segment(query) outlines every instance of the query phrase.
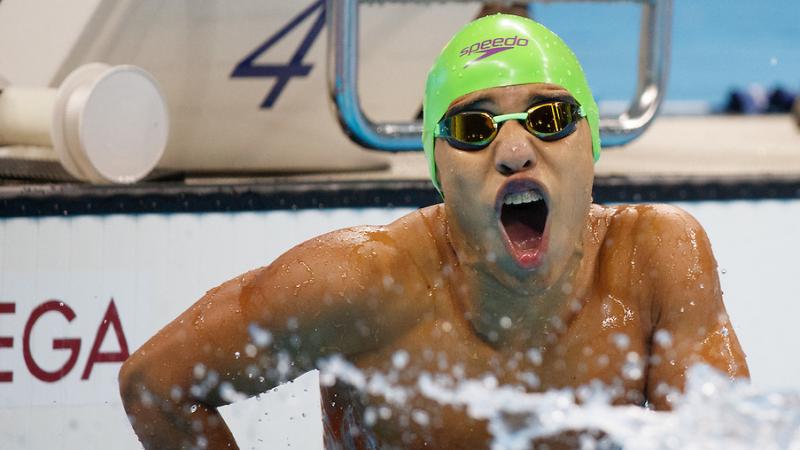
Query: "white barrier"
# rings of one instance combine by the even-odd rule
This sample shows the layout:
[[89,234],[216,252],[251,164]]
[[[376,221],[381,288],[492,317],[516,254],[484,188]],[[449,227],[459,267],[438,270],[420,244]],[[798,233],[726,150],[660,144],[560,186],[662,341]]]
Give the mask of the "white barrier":
[[[62,448],[73,449],[140,448],[121,409],[115,377],[125,353],[133,351],[210,288],[235,275],[267,263],[297,243],[326,231],[356,224],[383,224],[407,213],[408,208],[281,211],[257,213],[161,214],[0,219],[0,447],[14,449]],[[798,273],[795,255],[800,248],[800,201],[746,201],[689,203],[680,205],[694,214],[707,229],[719,264],[727,307],[749,360],[754,383],[765,388],[799,388],[800,361],[793,359],[795,319],[800,313],[794,283]],[[321,448],[321,431],[317,377],[312,373],[272,394],[228,407],[224,412],[242,448],[270,448],[291,443],[293,448]]]

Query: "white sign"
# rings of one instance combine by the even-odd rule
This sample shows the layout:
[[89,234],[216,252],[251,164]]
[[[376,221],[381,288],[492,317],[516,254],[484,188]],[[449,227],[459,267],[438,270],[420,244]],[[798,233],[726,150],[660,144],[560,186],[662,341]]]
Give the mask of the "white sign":
[[[327,231],[353,225],[388,223],[412,210],[388,209],[279,211],[262,213],[129,215],[3,219],[0,224],[0,447],[15,449],[63,448],[68,449],[108,449],[140,449],[119,402],[117,375],[121,360],[211,288],[247,270],[267,264],[296,244]],[[800,201],[681,203],[707,230],[720,267],[726,305],[746,353],[755,384],[764,388],[797,388],[800,361],[785,356],[794,353],[794,320],[800,313],[793,283],[798,274],[795,255],[800,248]],[[282,400],[268,395],[226,408],[224,413],[242,448],[271,448],[297,442],[318,442],[321,426],[315,374],[283,388]]]

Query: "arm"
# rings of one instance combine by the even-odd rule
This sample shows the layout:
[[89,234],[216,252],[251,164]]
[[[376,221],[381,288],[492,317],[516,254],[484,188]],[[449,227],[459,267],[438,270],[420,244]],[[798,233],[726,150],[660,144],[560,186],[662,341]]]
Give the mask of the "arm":
[[232,401],[231,391],[252,396],[314,368],[319,359],[335,353],[352,354],[367,352],[394,338],[413,323],[416,310],[398,297],[396,290],[381,281],[390,273],[397,277],[404,263],[393,246],[369,238],[369,230],[341,230],[309,241],[289,251],[270,265],[244,274],[212,290],[134,353],[123,366],[120,373],[121,396],[133,427],[146,449],[193,448],[236,448],[235,442],[216,409]]
[[639,226],[640,240],[649,258],[645,266],[652,284],[652,312],[651,363],[648,370],[647,389],[648,401],[657,409],[671,409],[667,394],[670,389],[684,390],[686,370],[695,363],[706,363],[733,378],[750,377],[744,355],[723,304],[716,264],[707,236],[700,224],[686,212],[670,206],[655,206],[642,215]]

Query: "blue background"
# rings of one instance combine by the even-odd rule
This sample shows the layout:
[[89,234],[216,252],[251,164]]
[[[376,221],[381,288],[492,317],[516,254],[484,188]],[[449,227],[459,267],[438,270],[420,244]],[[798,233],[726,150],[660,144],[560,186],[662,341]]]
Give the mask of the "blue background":
[[[673,5],[671,64],[667,100],[703,100],[720,107],[731,88],[745,88],[754,82],[769,88],[779,85],[795,92],[800,90],[800,0],[745,1],[741,0],[674,0]],[[634,3],[552,3],[532,5],[533,16],[561,36],[573,49],[581,61],[597,100],[629,100],[635,89],[641,6]]]

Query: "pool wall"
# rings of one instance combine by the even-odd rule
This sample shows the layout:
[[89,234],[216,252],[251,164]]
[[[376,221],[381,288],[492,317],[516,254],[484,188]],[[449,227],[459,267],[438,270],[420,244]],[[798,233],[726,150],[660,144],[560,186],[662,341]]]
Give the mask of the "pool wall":
[[[121,214],[0,218],[0,372],[0,438],[16,449],[54,448],[104,449],[111,441],[117,449],[139,448],[121,407],[116,375],[125,353],[133,352],[159,329],[214,286],[242,272],[266,264],[299,242],[330,230],[358,224],[384,224],[414,209],[404,207],[285,210],[240,212]],[[719,265],[726,304],[749,361],[754,383],[767,389],[800,389],[800,360],[793,358],[798,340],[794,333],[800,308],[795,286],[800,271],[796,264],[800,243],[800,200],[691,201],[677,204],[696,216],[708,231]],[[315,373],[276,393],[227,408],[225,412],[242,448],[263,448],[290,443],[296,448],[321,448],[321,431]],[[72,350],[54,349],[54,338],[80,344],[72,363]]]

